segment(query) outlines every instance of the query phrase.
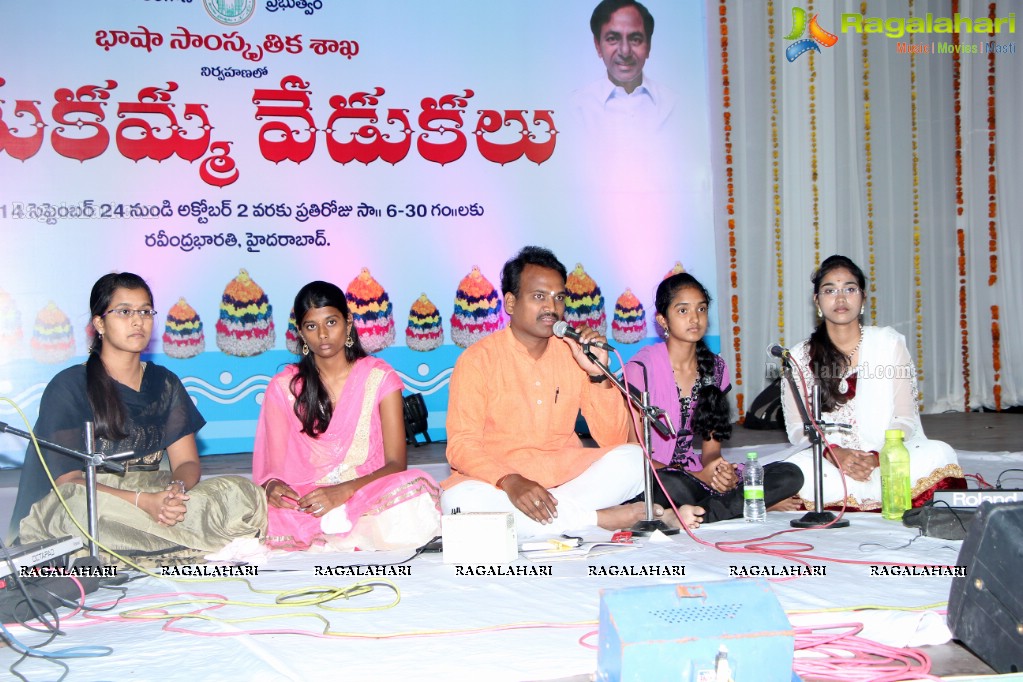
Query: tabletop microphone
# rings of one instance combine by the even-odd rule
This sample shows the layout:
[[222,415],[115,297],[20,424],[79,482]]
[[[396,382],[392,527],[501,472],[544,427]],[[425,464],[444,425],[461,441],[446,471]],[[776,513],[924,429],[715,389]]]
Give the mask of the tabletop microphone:
[[790,351],[780,345],[775,344],[768,347],[767,351],[769,355],[780,358],[785,359],[789,357]]
[[562,320],[560,320],[553,325],[553,331],[554,335],[560,338],[568,337],[585,346],[591,346],[610,351],[615,351],[613,347],[605,342],[596,340],[585,342],[580,339],[580,333]]

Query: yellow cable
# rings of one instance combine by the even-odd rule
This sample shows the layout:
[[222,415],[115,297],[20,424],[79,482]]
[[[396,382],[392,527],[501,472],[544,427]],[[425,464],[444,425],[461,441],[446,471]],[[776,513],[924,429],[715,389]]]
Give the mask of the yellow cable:
[[948,601],[925,605],[913,606],[862,605],[846,607],[836,607],[821,609],[812,609],[786,610],[785,613],[791,615],[797,614],[828,613],[858,611],[864,610],[917,611],[924,611],[937,609],[946,606]]
[[[284,607],[292,605],[307,606],[313,605],[331,611],[374,611],[392,608],[400,602],[400,590],[395,584],[384,579],[358,582],[346,587],[320,587],[304,588],[302,592],[311,593],[318,590],[324,595],[319,598],[297,601],[291,597],[296,590],[266,590],[255,588],[246,578],[225,576],[217,577],[168,576],[156,574],[106,546],[90,535],[73,513],[55,481],[41,452],[41,448],[29,420],[20,407],[10,398],[0,396],[0,401],[11,405],[21,418],[25,425],[38,458],[55,494],[71,520],[86,539],[93,542],[101,549],[137,570],[151,577],[170,580],[174,582],[190,584],[227,581],[242,582],[252,593],[278,595],[273,604],[264,604],[244,602],[220,601],[226,605],[243,605],[261,607]],[[385,606],[358,608],[345,608],[327,607],[326,603],[335,599],[366,595],[373,591],[372,584],[383,584],[394,591],[395,597],[391,603]],[[310,615],[318,618],[318,614],[290,614],[294,615]]]

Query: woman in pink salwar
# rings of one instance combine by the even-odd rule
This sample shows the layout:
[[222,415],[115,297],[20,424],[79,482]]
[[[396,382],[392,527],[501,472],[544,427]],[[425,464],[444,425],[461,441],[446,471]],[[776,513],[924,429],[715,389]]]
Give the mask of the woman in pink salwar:
[[295,299],[294,312],[302,344],[301,359],[272,378],[266,390],[258,424],[253,455],[253,479],[266,490],[269,514],[268,543],[273,548],[300,550],[324,543],[328,549],[389,549],[421,546],[439,533],[439,491],[433,479],[423,471],[407,470],[401,379],[387,363],[367,355],[360,343],[342,290],[331,283],[316,281],[302,287]]

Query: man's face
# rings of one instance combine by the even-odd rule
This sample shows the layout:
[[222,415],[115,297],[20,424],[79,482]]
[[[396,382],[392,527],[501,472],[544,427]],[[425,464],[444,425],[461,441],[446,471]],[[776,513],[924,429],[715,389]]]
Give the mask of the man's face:
[[595,42],[598,54],[605,63],[609,79],[615,84],[624,87],[628,93],[642,83],[642,72],[650,51],[650,42],[645,31],[641,15],[635,7],[625,7],[614,12],[608,22],[601,28],[600,37]]
[[565,281],[558,272],[552,269],[530,264],[524,267],[520,277],[519,292],[517,296],[510,293],[505,294],[505,309],[510,318],[510,327],[518,338],[535,339],[547,339],[553,335],[553,325],[562,318],[565,309],[566,285]]

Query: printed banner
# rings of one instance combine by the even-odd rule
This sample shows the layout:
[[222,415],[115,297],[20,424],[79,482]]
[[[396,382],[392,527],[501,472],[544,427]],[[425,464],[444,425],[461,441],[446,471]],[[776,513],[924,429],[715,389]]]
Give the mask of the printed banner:
[[[432,437],[442,437],[449,375],[461,349],[504,325],[499,269],[526,243],[549,246],[569,267],[569,322],[597,326],[622,348],[624,357],[654,339],[653,290],[677,261],[715,291],[704,3],[650,0],[655,30],[646,44],[600,51],[589,28],[595,1],[487,3],[469,0],[355,2],[346,0],[67,0],[5,5],[0,53],[0,210],[0,396],[10,397],[34,420],[45,384],[58,370],[84,361],[90,341],[88,298],[93,281],[108,271],[134,271],[150,282],[158,312],[148,359],[176,371],[209,423],[199,435],[202,454],[250,451],[262,394],[269,377],[296,358],[292,297],[309,280],[326,279],[346,289],[364,344],[398,369],[409,391],[425,393]],[[641,72],[645,98],[616,98],[608,73]],[[17,466],[25,453],[22,441],[0,435],[0,465]],[[0,420],[22,427],[9,405],[0,403]]]

